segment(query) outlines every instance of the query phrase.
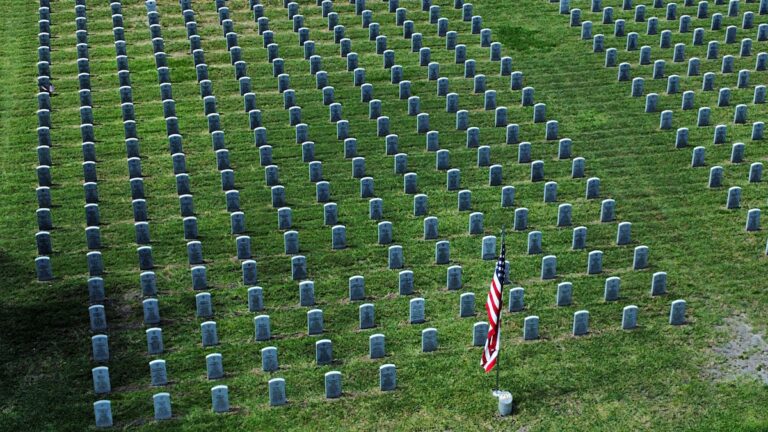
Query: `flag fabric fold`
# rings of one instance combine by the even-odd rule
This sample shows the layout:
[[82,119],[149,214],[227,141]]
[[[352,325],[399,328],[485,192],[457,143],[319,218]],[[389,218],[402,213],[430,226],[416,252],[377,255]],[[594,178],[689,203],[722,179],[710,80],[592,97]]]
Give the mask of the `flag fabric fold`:
[[489,329],[484,348],[481,360],[481,365],[484,369],[486,373],[491,371],[496,364],[500,346],[500,326],[502,295],[503,283],[506,278],[505,243],[502,243],[500,256],[498,258],[492,281],[490,287],[485,307],[488,315]]

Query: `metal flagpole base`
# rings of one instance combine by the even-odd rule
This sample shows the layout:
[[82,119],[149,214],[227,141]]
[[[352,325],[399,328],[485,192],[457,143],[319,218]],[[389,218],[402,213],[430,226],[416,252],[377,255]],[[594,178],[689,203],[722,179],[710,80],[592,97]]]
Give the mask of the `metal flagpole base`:
[[492,393],[494,397],[498,398],[498,411],[501,416],[507,416],[512,413],[513,403],[513,397],[511,393],[507,391],[501,390],[493,390]]

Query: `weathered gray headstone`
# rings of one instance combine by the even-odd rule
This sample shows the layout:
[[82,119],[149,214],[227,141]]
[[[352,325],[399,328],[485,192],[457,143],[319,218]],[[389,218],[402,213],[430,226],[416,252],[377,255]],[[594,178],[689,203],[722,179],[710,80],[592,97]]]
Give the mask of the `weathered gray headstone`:
[[278,353],[276,347],[266,347],[261,349],[262,367],[263,372],[272,372],[278,370],[279,366],[278,359]]
[[249,312],[255,312],[263,310],[264,305],[263,296],[263,291],[262,287],[256,286],[254,287],[249,287],[247,291],[248,306]]
[[163,353],[164,349],[162,333],[162,329],[158,328],[151,328],[146,330],[147,351],[149,355],[157,355]]
[[170,394],[166,392],[162,392],[153,395],[154,419],[157,420],[167,420],[172,418],[172,412],[171,405]]
[[286,404],[287,402],[285,390],[285,379],[281,378],[274,378],[269,380],[268,384],[269,392],[269,400],[270,406],[278,406]]
[[154,360],[149,362],[151,385],[154,386],[163,386],[168,383],[166,367],[166,360]]
[[94,390],[94,393],[99,394],[110,393],[112,389],[111,386],[110,379],[109,368],[104,366],[100,366],[92,369],[92,374]]
[[573,326],[572,332],[574,336],[586,335],[589,331],[589,312],[585,310],[581,310],[574,313]]
[[649,248],[646,246],[638,246],[634,249],[633,266],[633,270],[638,270],[642,269],[647,268],[648,264]]
[[746,231],[760,231],[760,216],[761,212],[759,208],[751,209],[747,213]]
[[485,322],[478,322],[473,325],[473,333],[472,346],[481,346],[485,345],[488,333],[489,325]]
[[263,341],[271,339],[271,330],[270,317],[267,315],[260,315],[253,318],[255,333],[255,340],[259,341]]
[[527,252],[529,255],[538,254],[542,252],[542,233],[539,231],[533,231],[528,233],[528,237]]
[[556,270],[557,260],[556,256],[552,255],[547,255],[542,258],[541,265],[541,280],[554,279],[557,273]]
[[315,342],[315,354],[316,364],[319,365],[329,364],[333,362],[333,355],[332,344],[331,340],[327,339],[323,339]]
[[217,326],[216,322],[212,321],[206,321],[201,324],[201,331],[202,343],[203,347],[218,345],[219,341],[217,331]]
[[651,290],[651,295],[654,296],[666,294],[667,276],[666,272],[657,272],[652,275]]
[[95,425],[100,428],[111,428],[113,425],[113,421],[111,405],[111,401],[107,400],[101,400],[94,402],[93,407],[94,407]]
[[513,230],[517,231],[521,231],[527,229],[528,213],[528,208],[516,208],[514,214]]
[[623,308],[622,319],[622,329],[626,330],[630,330],[636,328],[637,326],[638,307],[634,305],[630,305]]
[[212,408],[214,412],[219,413],[228,412],[230,408],[229,401],[228,387],[225,385],[219,385],[211,388]]
[[670,309],[669,322],[670,325],[682,325],[686,323],[685,312],[686,314],[686,304],[685,300],[676,300],[672,302]]
[[309,335],[319,334],[323,333],[324,329],[323,315],[323,311],[319,309],[313,309],[307,312],[307,327]]
[[402,246],[398,245],[393,245],[388,248],[388,269],[398,269],[403,268],[404,264],[403,250]]

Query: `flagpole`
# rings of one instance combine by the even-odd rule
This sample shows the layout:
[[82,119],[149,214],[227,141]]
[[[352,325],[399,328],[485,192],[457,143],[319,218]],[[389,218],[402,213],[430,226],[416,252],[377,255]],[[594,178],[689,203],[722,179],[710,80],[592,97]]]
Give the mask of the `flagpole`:
[[[500,281],[501,285],[499,300],[500,305],[498,321],[497,338],[499,345],[501,341],[501,323],[503,308],[503,297],[504,285],[506,277],[506,271],[505,273],[505,277]],[[500,349],[497,355],[495,369],[496,367],[496,381],[495,390],[497,393],[500,389],[499,383],[500,367]],[[503,251],[505,243],[505,225],[502,225],[501,240],[501,247]]]

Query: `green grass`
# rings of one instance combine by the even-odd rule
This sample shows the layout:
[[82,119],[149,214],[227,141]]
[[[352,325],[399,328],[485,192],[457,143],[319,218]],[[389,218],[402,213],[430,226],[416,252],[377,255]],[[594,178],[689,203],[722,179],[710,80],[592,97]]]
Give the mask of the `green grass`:
[[[400,1],[470,116],[470,125],[481,127],[481,143],[491,146],[492,161],[504,165],[504,183],[517,187],[516,206],[529,208],[530,229],[508,234],[508,259],[512,262],[512,286],[525,286],[527,312],[504,315],[501,383],[515,394],[515,416],[496,417],[492,382],[479,368],[480,350],[471,347],[471,330],[481,311],[494,263],[479,260],[481,237],[467,235],[469,212],[457,212],[456,193],[445,191],[445,174],[436,169],[352,6],[341,0],[334,5],[412,170],[419,173],[419,192],[429,194],[429,214],[439,217],[441,239],[450,239],[452,263],[463,266],[465,287],[460,292],[475,292],[478,316],[458,320],[458,293],[444,290],[446,266],[434,266],[434,242],[421,240],[422,218],[412,216],[412,197],[403,193],[401,180],[314,2],[302,1],[301,10],[384,207],[385,219],[394,222],[394,244],[404,245],[406,268],[414,270],[417,295],[426,298],[426,324],[408,325],[408,297],[397,296],[397,271],[386,269],[387,247],[376,244],[376,222],[367,218],[367,200],[363,200],[280,1],[264,2],[350,246],[344,251],[330,251],[330,228],[322,225],[322,205],[316,202],[299,146],[245,1],[229,2],[327,331],[322,337],[334,341],[335,364],[314,366],[314,342],[320,338],[306,336],[306,308],[298,307],[298,283],[292,280],[275,214],[212,2],[194,2],[202,38],[275,339],[267,343],[253,341],[253,314],[249,311],[178,2],[160,0],[159,8],[221,345],[202,349],[143,1],[126,0],[123,5],[170,384],[165,389],[150,387],[109,8],[106,2],[88,2],[89,43],[97,145],[113,393],[109,395],[117,429],[763,430],[767,428],[765,384],[745,378],[715,383],[705,372],[715,359],[710,348],[728,339],[715,329],[726,317],[742,313],[763,331],[768,297],[764,285],[764,234],[743,231],[747,209],[765,204],[765,184],[747,184],[748,163],[765,159],[766,143],[750,141],[750,126],[731,126],[734,105],[748,102],[750,123],[766,117],[766,107],[751,105],[752,89],[733,90],[731,108],[715,108],[716,93],[700,92],[700,77],[685,77],[686,63],[667,63],[667,74],[680,73],[682,90],[696,89],[696,106],[712,106],[712,124],[727,123],[729,142],[747,142],[746,163],[730,165],[730,145],[711,145],[713,127],[695,128],[696,111],[680,111],[680,95],[664,95],[666,80],[649,80],[652,66],[638,66],[639,52],[624,52],[624,40],[589,12],[588,1],[574,1],[620,60],[632,63],[632,75],[646,77],[646,92],[659,92],[661,109],[674,109],[674,126],[691,128],[691,145],[705,145],[708,164],[725,166],[725,188],[707,190],[708,168],[690,168],[691,149],[674,150],[674,131],[658,131],[658,114],[643,114],[644,98],[629,98],[629,84],[616,82],[616,70],[603,68],[604,55],[594,53],[555,5],[542,0],[523,2],[475,0],[475,10],[546,105],[548,118],[559,120],[561,134],[574,142],[574,154],[586,158],[587,176],[601,177],[601,197],[617,200],[617,222],[599,224],[600,200],[584,200],[585,179],[570,179],[570,161],[557,161],[557,142],[544,142],[544,124],[532,124],[532,108],[522,106],[458,12],[441,0],[442,13],[531,145],[534,159],[545,160],[546,180],[558,181],[558,201],[572,203],[574,226],[588,226],[588,251],[570,251],[571,228],[556,228],[557,205],[542,203],[543,182],[530,183],[529,166],[516,163],[517,147],[504,144],[504,128],[494,128],[492,112],[482,111],[482,95],[476,95],[415,0]],[[53,255],[56,281],[39,284],[34,276],[37,3],[0,0],[2,181],[0,181],[0,430],[80,430],[94,428],[73,1],[53,1],[52,72],[58,95],[53,98]],[[487,168],[475,168],[475,150],[465,148],[463,131],[458,130],[383,1],[367,1],[466,188],[472,190],[473,210],[484,212],[486,236],[512,225],[513,210],[499,208],[500,188],[487,186]],[[357,304],[347,301],[347,277],[365,275],[367,300],[375,304],[377,329],[357,331]],[[539,281],[540,257],[525,254],[527,231],[542,230],[545,253],[558,255],[558,281]],[[617,0],[603,2],[653,49],[653,58],[671,58]],[[219,416],[210,411],[210,389],[213,385],[228,384],[234,413]],[[152,419],[151,394],[170,391],[175,419],[157,424]],[[268,406],[267,380],[285,377],[289,405],[274,410]],[[344,397],[323,399],[323,373],[339,369],[344,374]],[[393,362],[398,368],[398,391],[382,394],[378,389],[378,366]],[[205,354],[223,353],[226,378],[213,383],[205,380]],[[670,301],[680,298],[688,301],[688,326],[672,327],[666,324]],[[738,45],[721,44],[720,55],[736,54],[736,69],[752,69],[752,86],[765,80],[765,72],[754,72],[754,59],[738,57]],[[278,347],[281,369],[277,373],[261,373],[259,349],[273,345]],[[590,310],[590,335],[576,339],[570,336],[572,313],[580,309]],[[385,333],[388,356],[380,362],[367,359],[368,338],[373,333]],[[522,321],[527,314],[541,316],[541,341],[522,343]],[[641,327],[629,333],[620,330],[621,309],[631,303],[639,306]],[[440,349],[436,353],[420,354],[420,330],[433,326],[439,330]],[[621,276],[621,301],[608,304],[601,301],[605,276]],[[650,248],[651,268],[637,272],[631,270],[632,248],[643,243]],[[556,283],[574,282],[574,306],[554,307]],[[652,271],[667,271],[669,296],[648,296]],[[605,274],[586,276],[587,252],[603,249]],[[724,207],[727,186],[742,186],[742,210],[728,211]],[[632,221],[633,245],[614,246],[618,221]],[[756,54],[766,43],[755,41],[756,25],[765,20],[756,14],[754,30],[739,30],[739,39],[752,36]],[[661,29],[673,29],[673,42],[690,43],[690,35],[676,33],[676,23],[660,20]],[[708,20],[693,20],[707,29],[705,40],[722,39],[724,31],[709,31]],[[735,87],[736,74],[717,75],[716,84]],[[704,57],[705,47],[686,46],[686,56]],[[720,61],[702,61],[702,72],[719,70]],[[757,11],[758,4],[741,4],[741,10]],[[678,14],[696,12],[679,4]],[[710,4],[710,14],[727,8]]]

